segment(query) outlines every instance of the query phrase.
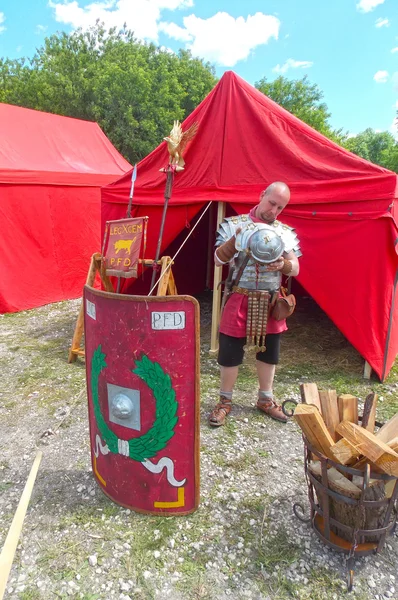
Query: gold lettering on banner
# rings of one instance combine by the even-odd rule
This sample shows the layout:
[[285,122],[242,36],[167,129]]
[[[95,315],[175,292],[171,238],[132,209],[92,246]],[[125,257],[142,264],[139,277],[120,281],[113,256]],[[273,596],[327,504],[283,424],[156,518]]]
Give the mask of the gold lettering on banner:
[[128,225],[123,224],[119,226],[113,225],[110,229],[110,236],[126,234],[130,234],[141,233],[142,231],[142,224],[138,224]]

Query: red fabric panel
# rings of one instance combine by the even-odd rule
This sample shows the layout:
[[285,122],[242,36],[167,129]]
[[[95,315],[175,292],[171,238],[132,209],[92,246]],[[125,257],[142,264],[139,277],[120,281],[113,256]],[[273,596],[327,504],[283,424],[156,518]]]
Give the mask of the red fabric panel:
[[[358,157],[335,144],[290,114],[231,72],[227,72],[207,97],[185,121],[184,130],[196,120],[199,124],[198,133],[185,152],[186,169],[176,175],[169,210],[211,200],[227,202],[238,213],[247,212],[257,201],[260,191],[273,181],[282,180],[291,187],[291,200],[283,215],[283,220],[296,227],[304,252],[299,280],[344,334],[372,366],[380,377],[388,373],[398,349],[398,332],[395,306],[387,356],[385,352],[393,286],[396,269],[395,240],[398,236],[396,222],[397,175]],[[167,147],[164,142],[137,165],[137,180],[135,184],[134,203],[147,213],[150,206],[161,214],[165,177],[159,170],[168,163]],[[102,189],[102,222],[112,214],[122,215],[128,200],[132,172]],[[348,256],[351,262],[350,266],[344,262]]]
[[61,116],[0,103],[0,129],[2,133],[2,142],[0,148],[0,183],[43,183],[104,186],[124,174],[131,167],[110,142],[96,123]]
[[95,188],[66,188],[54,186],[12,186],[2,185],[0,188],[2,200],[0,204],[0,246],[1,266],[0,289],[0,312],[13,312],[36,307],[49,303],[81,296],[83,287],[86,280],[92,254],[100,250],[100,190]]
[[[186,169],[175,176],[172,203],[201,202],[208,200],[247,202],[258,197],[261,190],[274,180],[283,180],[292,188],[291,205],[297,204],[351,201],[358,205],[367,200],[382,202],[382,211],[386,210],[386,201],[392,201],[396,195],[397,178],[396,174],[362,159],[335,144],[279,106],[232,72],[227,72],[207,97],[184,122],[184,129],[196,121],[200,124],[198,133],[185,152]],[[164,142],[138,164],[134,200],[136,204],[162,204],[165,175],[158,170],[167,165],[168,157],[166,143]],[[130,188],[131,172],[103,190],[103,202],[125,202]]]
[[[396,229],[391,219],[385,218],[372,221],[329,221],[325,224],[317,222],[303,226],[300,220],[289,219],[287,223],[296,227],[302,244],[303,256],[300,260],[301,270],[298,280],[333,321],[340,330],[358,351],[370,364],[380,378],[383,376],[385,348],[391,304],[394,277],[398,262],[393,246],[392,239],[396,233]],[[392,347],[397,348],[397,341],[392,339]]]
[[391,320],[387,334],[386,347],[385,351],[383,371],[382,373],[381,380],[384,381],[393,365],[398,354],[398,298],[397,291],[398,271],[395,277],[392,293],[391,306],[392,304],[391,316]]
[[[395,249],[395,240],[398,234],[397,224],[389,213],[380,219],[358,221],[347,216],[336,219],[330,218],[292,216],[287,209],[283,214],[283,221],[296,229],[304,256],[300,260],[300,274],[297,279],[312,297],[327,314],[350,342],[369,363],[382,380],[388,373],[398,352],[398,328],[391,332],[387,358],[385,353],[395,274],[398,267],[398,259]],[[240,214],[246,212],[251,208],[247,205],[233,205],[234,210]],[[398,307],[395,303],[394,324],[398,316]],[[388,369],[383,365],[388,363]]]

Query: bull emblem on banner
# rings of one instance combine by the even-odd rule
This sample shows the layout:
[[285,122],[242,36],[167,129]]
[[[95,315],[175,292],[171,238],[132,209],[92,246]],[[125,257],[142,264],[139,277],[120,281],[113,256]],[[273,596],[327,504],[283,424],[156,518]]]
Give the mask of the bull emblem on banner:
[[137,236],[132,239],[128,240],[121,239],[117,240],[114,244],[115,254],[118,254],[121,250],[125,250],[125,254],[130,254],[132,245],[134,244],[137,238]]

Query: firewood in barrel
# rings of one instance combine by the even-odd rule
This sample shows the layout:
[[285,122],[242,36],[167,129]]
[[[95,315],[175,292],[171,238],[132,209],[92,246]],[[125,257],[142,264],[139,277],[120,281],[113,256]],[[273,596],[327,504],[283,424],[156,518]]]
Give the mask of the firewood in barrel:
[[347,440],[342,438],[331,447],[331,451],[336,461],[344,465],[354,465],[358,459],[362,454],[361,450],[359,449]]
[[[346,503],[343,497],[341,500],[329,496],[330,517],[342,524],[354,528],[369,530],[378,529],[383,527],[387,506],[368,507]],[[334,468],[327,470],[328,480],[328,487],[333,491],[348,498],[354,499],[359,501],[362,493],[363,479],[361,481],[361,486],[356,485],[344,476],[341,472]],[[381,500],[386,499],[386,494],[384,482],[379,480],[374,479],[369,482],[364,494],[364,500],[368,501]],[[331,526],[331,530],[337,535],[348,541],[352,541],[352,534],[337,526]],[[320,463],[311,463],[309,467],[311,471],[319,482],[322,482],[321,467]],[[377,536],[367,535],[358,540],[359,543],[377,541]],[[324,510],[325,495],[317,494],[318,500],[323,510]]]
[[354,446],[361,451],[362,454],[386,473],[398,477],[398,454],[394,451],[386,444],[378,439],[375,435],[363,428],[347,421],[343,421],[337,428],[338,433],[350,442]]
[[337,401],[337,395],[335,390],[320,390],[319,395],[322,415],[327,428],[333,440],[336,441],[341,438],[336,432],[337,427],[340,422],[338,406]]
[[318,386],[314,383],[304,383],[300,385],[301,399],[303,403],[310,404],[316,406],[321,413],[321,405],[319,397]]
[[315,406],[308,404],[298,404],[295,409],[294,417],[304,434],[310,445],[324,455],[334,460],[331,450],[331,446],[333,446],[334,441],[327,429],[321,415]]
[[380,441],[387,443],[391,440],[398,436],[398,413],[383,425],[377,433],[376,436]]
[[358,398],[350,394],[342,394],[338,396],[338,400],[339,418],[340,422],[345,420],[358,424]]
[[376,416],[376,412],[377,402],[378,397],[376,393],[371,393],[366,397],[364,405],[362,420],[361,424],[363,428],[364,428],[372,433],[374,432]]
[[[379,467],[378,467],[376,463],[371,462],[368,458],[364,456],[354,464],[354,468],[360,470],[364,470],[368,463],[373,471],[377,473],[383,473],[383,470]],[[397,437],[387,443],[392,450],[398,454],[398,437]],[[376,435],[377,439],[379,437]]]

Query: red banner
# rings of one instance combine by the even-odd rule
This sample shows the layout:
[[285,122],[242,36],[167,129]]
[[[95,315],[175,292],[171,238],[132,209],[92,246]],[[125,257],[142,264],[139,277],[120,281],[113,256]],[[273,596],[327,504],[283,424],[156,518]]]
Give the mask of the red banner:
[[94,289],[86,286],[84,290],[85,324],[85,350],[92,463],[94,476],[104,492],[117,503],[140,512],[170,514],[186,514],[195,511],[199,502],[199,306],[197,301],[189,296],[122,296]]
[[145,251],[147,217],[142,217],[138,218],[131,218],[114,221],[107,221],[104,238],[103,256],[105,263],[106,275],[112,275],[128,278],[133,277],[137,277],[138,262],[142,239],[144,235],[144,253]]

